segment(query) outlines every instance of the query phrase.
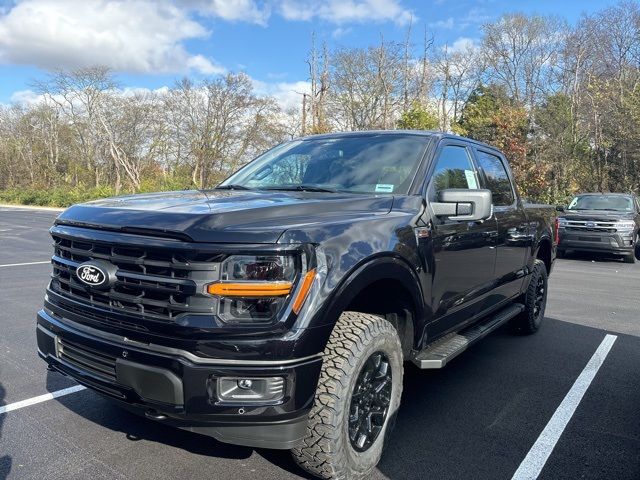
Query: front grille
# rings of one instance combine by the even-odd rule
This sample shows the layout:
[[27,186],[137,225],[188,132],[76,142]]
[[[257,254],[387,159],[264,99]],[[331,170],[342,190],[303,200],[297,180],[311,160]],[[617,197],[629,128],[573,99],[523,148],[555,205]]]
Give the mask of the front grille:
[[567,220],[565,228],[568,230],[572,230],[578,232],[582,232],[589,231],[607,233],[617,233],[616,223],[608,221],[575,220]]
[[56,353],[58,358],[83,371],[87,371],[92,374],[106,380],[112,381],[116,381],[116,358],[112,356],[75,343],[57,336],[56,341]]
[[[54,240],[53,273],[50,287],[53,292],[75,301],[74,311],[104,322],[123,323],[114,317],[108,317],[104,312],[118,313],[153,321],[170,322],[185,314],[213,314],[213,300],[198,290],[196,279],[208,278],[224,255],[155,247],[145,247],[137,245],[116,245],[59,235],[54,232],[52,236]],[[107,290],[101,290],[85,285],[74,275],[79,265],[90,260],[101,260],[109,262],[117,267],[115,283]],[[86,309],[82,306],[96,307],[100,310]]]

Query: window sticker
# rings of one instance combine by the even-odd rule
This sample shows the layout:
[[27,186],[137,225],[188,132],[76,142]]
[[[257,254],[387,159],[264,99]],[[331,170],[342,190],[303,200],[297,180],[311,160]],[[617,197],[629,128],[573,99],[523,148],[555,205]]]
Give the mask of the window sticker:
[[475,172],[471,170],[465,170],[465,175],[469,190],[470,189],[476,189],[478,188],[477,183]]
[[394,190],[395,185],[393,184],[376,184],[375,191],[375,192],[386,193],[392,193]]

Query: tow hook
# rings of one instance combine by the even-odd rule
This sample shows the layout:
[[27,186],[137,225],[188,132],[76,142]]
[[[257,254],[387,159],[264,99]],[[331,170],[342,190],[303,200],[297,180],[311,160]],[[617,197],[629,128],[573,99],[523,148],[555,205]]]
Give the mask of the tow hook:
[[150,409],[145,411],[145,416],[150,419],[156,420],[157,421],[161,421],[167,419],[167,416],[152,409]]

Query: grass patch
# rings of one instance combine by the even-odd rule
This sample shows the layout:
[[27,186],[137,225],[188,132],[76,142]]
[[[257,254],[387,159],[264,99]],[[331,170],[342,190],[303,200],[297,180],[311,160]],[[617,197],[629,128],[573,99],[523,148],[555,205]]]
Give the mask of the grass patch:
[[0,190],[0,203],[7,203],[25,205],[60,207],[67,207],[74,204],[115,195],[115,191],[110,187],[84,188],[65,188],[59,187],[45,190],[25,188],[20,189],[16,188],[10,189]]

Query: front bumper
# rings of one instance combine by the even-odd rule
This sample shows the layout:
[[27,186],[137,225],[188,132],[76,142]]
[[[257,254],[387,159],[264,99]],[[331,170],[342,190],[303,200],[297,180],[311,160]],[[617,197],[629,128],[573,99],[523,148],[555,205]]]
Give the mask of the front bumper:
[[633,232],[626,233],[612,233],[593,231],[582,231],[578,232],[561,229],[559,233],[560,241],[557,248],[561,250],[572,250],[594,252],[607,253],[619,255],[626,255],[634,253]]
[[[194,432],[208,435],[224,442],[255,447],[291,449],[305,435],[308,414],[313,402],[321,365],[320,356],[283,361],[218,360],[207,358],[202,361],[187,352],[154,350],[151,345],[127,341],[63,319],[41,309],[37,316],[37,337],[39,354],[53,369],[71,377],[80,383],[111,398],[129,410],[154,420]],[[216,379],[221,376],[238,377],[284,377],[284,397],[273,404],[250,404],[219,402],[215,391]]]

